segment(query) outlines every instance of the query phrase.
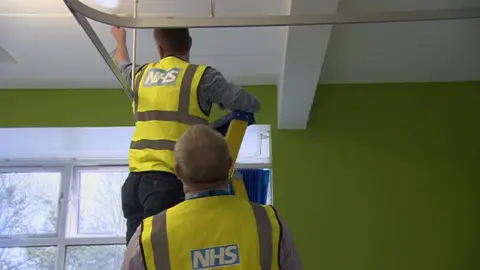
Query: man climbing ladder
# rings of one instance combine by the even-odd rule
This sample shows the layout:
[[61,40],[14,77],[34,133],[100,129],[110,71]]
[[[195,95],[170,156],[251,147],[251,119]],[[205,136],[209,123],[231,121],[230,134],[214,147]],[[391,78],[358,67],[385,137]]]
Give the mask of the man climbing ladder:
[[[122,209],[127,222],[127,244],[143,219],[167,209],[184,200],[183,186],[174,173],[175,164],[173,150],[175,143],[189,126],[196,124],[208,124],[212,103],[216,103],[223,109],[257,112],[260,108],[259,100],[241,88],[226,81],[222,74],[213,68],[202,65],[194,65],[189,63],[190,50],[192,42],[188,29],[154,29],[155,44],[161,60],[157,62],[134,67],[136,75],[132,92],[135,123],[135,130],[130,147],[129,158],[130,173],[122,188]],[[126,44],[126,31],[122,28],[112,27],[111,31],[117,42],[115,60],[127,80],[131,81],[132,66]]]

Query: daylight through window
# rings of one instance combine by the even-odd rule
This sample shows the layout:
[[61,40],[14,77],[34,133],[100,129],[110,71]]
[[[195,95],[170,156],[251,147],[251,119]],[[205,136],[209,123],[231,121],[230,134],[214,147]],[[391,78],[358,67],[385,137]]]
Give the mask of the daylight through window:
[[102,270],[119,269],[122,262],[125,248],[124,244],[125,226],[121,208],[121,186],[128,173],[127,166],[95,166],[89,167],[61,166],[63,167],[19,168],[0,168],[0,270],[51,270],[55,269],[82,270]]
[[[61,166],[17,167],[0,167],[0,270],[119,270],[122,263],[125,249],[125,234],[126,228],[121,206],[121,187],[128,174],[128,166],[81,166],[76,163],[66,163]],[[247,189],[252,191],[249,196],[259,202],[271,202],[266,190],[269,185],[270,174],[264,165],[256,168],[241,169]],[[260,187],[254,183],[264,183]]]

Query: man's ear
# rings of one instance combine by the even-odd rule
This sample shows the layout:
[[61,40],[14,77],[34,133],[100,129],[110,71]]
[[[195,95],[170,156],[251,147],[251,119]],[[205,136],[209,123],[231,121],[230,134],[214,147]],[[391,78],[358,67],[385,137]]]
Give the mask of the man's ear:
[[235,165],[234,164],[233,160],[231,156],[229,156],[229,168],[231,168]]
[[164,52],[163,48],[159,45],[157,43],[157,50],[159,55],[161,59],[164,57]]
[[183,177],[183,173],[180,166],[179,166],[177,162],[175,165],[174,171],[175,169],[175,174],[176,174],[178,179],[182,179]]

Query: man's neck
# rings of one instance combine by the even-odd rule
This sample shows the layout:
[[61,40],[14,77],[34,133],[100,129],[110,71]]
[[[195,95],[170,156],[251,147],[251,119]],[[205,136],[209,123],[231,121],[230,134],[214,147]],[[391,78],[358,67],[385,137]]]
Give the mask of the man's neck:
[[188,54],[184,55],[168,55],[162,56],[164,57],[160,59],[164,59],[168,57],[174,57],[178,58],[187,62],[189,62],[189,55]]
[[202,189],[198,189],[187,187],[185,187],[185,194],[188,196],[199,194],[204,192],[213,191],[211,190],[227,191],[229,190],[228,185],[229,184],[225,185],[214,187]]

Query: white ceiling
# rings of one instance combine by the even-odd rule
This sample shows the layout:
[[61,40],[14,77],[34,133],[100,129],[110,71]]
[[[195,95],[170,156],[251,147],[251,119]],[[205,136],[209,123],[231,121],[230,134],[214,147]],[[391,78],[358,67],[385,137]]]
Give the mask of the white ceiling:
[[[328,53],[326,57],[321,75],[321,83],[328,83],[415,82],[469,81],[480,80],[480,19],[466,20],[380,24],[346,25],[335,26],[331,36]],[[340,0],[339,11],[357,11],[406,10],[444,8],[480,7],[480,1],[474,0]]]
[[[114,88],[120,86],[88,38],[69,12],[61,0],[1,0],[0,5],[0,45],[17,60],[18,64],[0,64],[0,88]],[[249,29],[192,29],[193,43],[192,62],[203,63],[216,67],[232,80],[241,84],[275,84],[281,59],[281,29],[267,28],[253,28]],[[139,12],[158,13],[162,12],[178,14],[184,10],[189,15],[208,16],[208,0],[153,1],[139,0]],[[225,4],[230,4],[241,14],[280,14],[282,0],[263,0],[254,6],[241,4],[245,1],[217,1],[218,16],[232,14],[232,7]],[[138,36],[137,62],[157,61],[158,57],[153,42],[151,30],[140,30]],[[115,43],[110,34],[110,27],[93,21],[94,27],[109,52],[115,48]],[[91,3],[95,0],[84,0],[83,3]],[[131,0],[121,1],[131,4]]]
[[[128,157],[128,148],[134,131],[134,127],[109,127],[107,128],[8,128],[0,129],[0,137],[10,143],[2,145],[0,149],[0,166],[13,162],[24,162],[44,160],[46,161],[72,159],[88,160],[112,159],[126,162],[126,157]],[[254,164],[267,164],[264,166],[269,166],[270,162],[270,140],[269,136],[270,130],[270,125],[253,125],[248,127],[236,162],[238,166],[246,166]]]
[[[405,23],[349,25],[331,27],[321,26],[262,28],[192,29],[193,43],[192,62],[212,65],[220,70],[231,80],[242,85],[279,84],[279,126],[287,128],[305,128],[318,79],[322,83],[354,83],[452,81],[480,80],[480,18],[471,20]],[[61,0],[1,0],[0,6],[0,45],[6,52],[0,51],[0,89],[30,88],[115,88],[119,85],[86,35],[71,16]],[[346,12],[452,8],[480,6],[480,1],[475,0],[254,0],[216,0],[216,16],[225,16],[324,13]],[[139,0],[139,17],[143,13],[180,16],[208,16],[208,0]],[[138,37],[138,51],[137,58],[139,62],[156,61],[158,57],[152,42],[151,31],[141,30]],[[110,35],[108,26],[93,23],[96,30],[108,50],[113,50],[115,45]],[[131,13],[133,0],[121,0],[121,5],[117,10],[101,9],[110,13]],[[111,2],[115,0],[82,0],[91,5],[96,1]]]

